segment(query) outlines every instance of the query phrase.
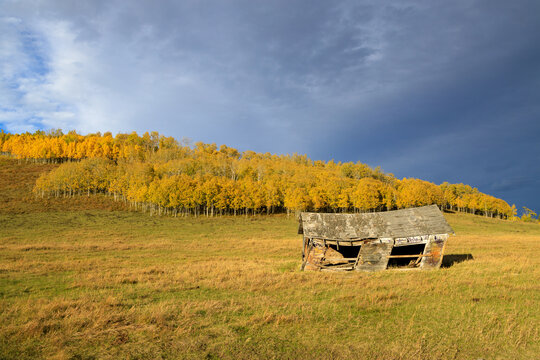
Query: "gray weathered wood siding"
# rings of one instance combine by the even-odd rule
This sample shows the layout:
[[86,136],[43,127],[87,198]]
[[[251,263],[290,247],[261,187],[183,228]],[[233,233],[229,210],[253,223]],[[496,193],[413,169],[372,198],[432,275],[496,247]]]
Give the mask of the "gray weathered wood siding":
[[[352,270],[377,271],[386,269],[389,265],[389,259],[412,259],[408,265],[396,265],[400,267],[427,269],[439,268],[441,264],[446,242],[449,234],[454,232],[436,205],[377,213],[349,214],[301,213],[299,233],[303,235],[304,244],[302,269],[311,270]],[[423,254],[416,253],[392,253],[393,247],[400,248],[420,244],[425,244]],[[344,255],[339,250],[340,246],[355,246],[359,247],[358,255],[353,258]],[[392,265],[396,264],[395,260]]]
[[299,233],[303,233],[305,237],[333,240],[365,239],[386,237],[395,238],[400,238],[434,234],[448,234],[454,232],[436,205],[374,213],[348,214],[318,213],[301,213]]
[[420,268],[425,269],[436,269],[440,267],[443,259],[445,245],[448,237],[445,233],[442,235],[436,235],[430,236],[430,239],[426,245],[424,252],[424,254],[430,254],[430,257],[424,257],[420,263]]
[[357,270],[372,271],[378,271],[386,269],[389,260],[388,256],[389,256],[392,250],[393,246],[393,242],[382,242],[378,240],[372,241],[366,241],[362,246],[360,250],[359,257],[359,261],[356,267]]

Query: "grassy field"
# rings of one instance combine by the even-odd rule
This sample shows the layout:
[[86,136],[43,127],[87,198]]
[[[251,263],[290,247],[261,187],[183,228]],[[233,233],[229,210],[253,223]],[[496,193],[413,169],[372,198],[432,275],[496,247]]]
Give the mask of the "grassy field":
[[257,217],[180,218],[154,217],[126,210],[106,197],[82,197],[74,199],[34,199],[29,193],[38,173],[51,169],[53,165],[18,164],[15,160],[0,159],[0,359],[72,359],[241,358],[315,359],[342,358],[380,359],[539,359],[540,348],[540,225],[508,222],[469,215],[446,214],[457,235],[450,238],[446,251],[445,268],[433,271],[409,271],[389,270],[377,273],[336,273],[300,272],[301,237],[296,235],[297,223],[285,216]]

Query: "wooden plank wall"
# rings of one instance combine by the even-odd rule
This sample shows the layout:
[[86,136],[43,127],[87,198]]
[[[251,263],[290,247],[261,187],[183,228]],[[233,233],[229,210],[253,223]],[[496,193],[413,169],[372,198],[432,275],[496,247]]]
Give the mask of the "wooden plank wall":
[[444,254],[445,246],[449,235],[443,234],[445,235],[431,235],[425,247],[424,254],[428,254],[431,253],[431,256],[423,257],[420,264],[420,269],[435,269],[440,268]]
[[393,247],[393,241],[388,241],[382,242],[378,240],[367,241],[363,244],[360,250],[358,264],[355,270],[372,271],[377,271],[386,269],[388,262],[388,257],[390,254]]
[[[386,270],[392,250],[395,245],[395,240],[391,238],[365,240],[360,250],[358,257],[357,262],[346,266],[349,270],[353,269],[362,271],[375,271]],[[353,259],[344,259],[341,253],[328,247],[327,241],[316,239],[310,239],[305,237],[304,242],[302,270],[320,270],[329,266],[349,261],[355,262]],[[420,260],[419,269],[435,269],[440,267],[444,253],[446,242],[448,238],[448,234],[441,234],[439,235],[429,235],[426,240],[426,244],[423,255]],[[344,270],[340,267],[336,267],[335,270]],[[397,246],[404,246],[400,244]]]

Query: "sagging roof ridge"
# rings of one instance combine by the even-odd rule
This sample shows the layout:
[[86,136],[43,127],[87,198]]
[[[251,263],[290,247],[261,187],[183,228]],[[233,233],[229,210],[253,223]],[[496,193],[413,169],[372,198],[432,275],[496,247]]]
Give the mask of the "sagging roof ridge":
[[349,214],[304,212],[300,213],[300,221],[299,232],[308,237],[324,239],[340,239],[340,240],[376,238],[387,237],[392,238],[439,234],[449,234],[454,232],[443,216],[437,205],[429,205],[420,207],[381,212]]

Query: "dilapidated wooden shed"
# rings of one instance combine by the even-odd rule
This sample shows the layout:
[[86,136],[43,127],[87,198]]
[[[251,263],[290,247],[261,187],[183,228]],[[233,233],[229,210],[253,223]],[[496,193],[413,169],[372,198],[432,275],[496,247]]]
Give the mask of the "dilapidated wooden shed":
[[376,271],[394,267],[401,268],[433,269],[440,267],[448,235],[454,232],[436,205],[382,212],[354,214],[316,213],[304,212],[300,214],[300,224],[298,233],[303,235],[302,270],[357,270]]

